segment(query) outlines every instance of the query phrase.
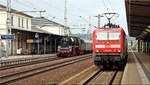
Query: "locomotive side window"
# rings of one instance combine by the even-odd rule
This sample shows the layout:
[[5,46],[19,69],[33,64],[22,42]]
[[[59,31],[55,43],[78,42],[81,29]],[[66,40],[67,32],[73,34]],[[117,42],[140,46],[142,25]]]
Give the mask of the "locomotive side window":
[[121,34],[121,33],[117,31],[115,32],[109,32],[109,39],[107,40],[120,40]]
[[96,32],[96,40],[107,40],[107,32]]

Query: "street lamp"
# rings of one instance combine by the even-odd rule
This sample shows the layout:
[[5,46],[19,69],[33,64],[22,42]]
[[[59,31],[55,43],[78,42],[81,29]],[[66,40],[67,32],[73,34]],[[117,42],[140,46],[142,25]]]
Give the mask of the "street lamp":
[[55,40],[55,54],[57,51],[57,40],[61,38],[59,37],[58,36]]
[[46,53],[47,47],[46,49],[47,45],[47,42],[49,38],[51,35],[47,35],[49,36],[44,37],[44,54],[46,54]]
[[35,38],[39,39],[37,40],[38,46],[38,55],[39,53],[39,42],[40,44],[39,38],[39,34],[37,32],[35,35]]
[[2,57],[2,52],[1,43],[1,39],[0,41],[0,57]]

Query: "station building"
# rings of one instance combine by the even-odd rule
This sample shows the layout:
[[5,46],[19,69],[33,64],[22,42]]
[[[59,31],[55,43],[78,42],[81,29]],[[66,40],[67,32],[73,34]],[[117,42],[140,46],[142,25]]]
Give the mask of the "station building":
[[[6,50],[9,50],[8,51],[8,55],[28,54],[37,54],[52,53],[57,51],[57,47],[59,43],[57,41],[63,36],[68,35],[69,31],[69,29],[64,27],[64,26],[57,23],[49,20],[43,17],[33,17],[24,13],[18,11],[13,9],[11,9],[10,20],[11,18],[9,27],[11,30],[11,34],[16,36],[14,40],[5,40],[0,40],[1,45],[0,48],[1,48],[2,56],[5,56]],[[0,6],[0,35],[6,35],[10,34],[10,31],[7,30],[7,11],[5,6],[1,5]],[[8,49],[7,49],[6,44],[7,41],[8,41]]]

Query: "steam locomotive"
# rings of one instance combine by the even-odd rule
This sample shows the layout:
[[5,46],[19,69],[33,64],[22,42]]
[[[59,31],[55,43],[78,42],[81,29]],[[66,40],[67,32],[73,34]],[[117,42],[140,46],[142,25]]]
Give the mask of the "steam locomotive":
[[90,41],[84,40],[78,37],[74,36],[66,36],[62,38],[60,42],[61,42],[59,46],[58,47],[58,54],[56,55],[61,56],[66,56],[64,57],[69,56],[67,57],[72,56],[82,55],[83,54],[92,52],[92,48],[93,44],[92,46],[92,41]]

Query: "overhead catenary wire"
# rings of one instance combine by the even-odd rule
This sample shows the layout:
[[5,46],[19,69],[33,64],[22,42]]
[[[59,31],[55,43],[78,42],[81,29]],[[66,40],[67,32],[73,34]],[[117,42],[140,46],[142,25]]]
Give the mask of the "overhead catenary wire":
[[[64,9],[60,8],[58,8],[49,3],[49,1],[43,0],[43,3],[46,4],[47,7],[51,6],[53,8],[60,12],[60,11],[64,12]],[[68,15],[76,16],[78,15],[76,15],[71,13],[71,14]],[[61,19],[61,20],[61,21],[65,19],[63,17],[62,19],[60,17],[59,21]],[[69,22],[72,21],[71,19]],[[63,21],[62,23],[64,23]],[[58,19],[58,18],[57,17],[57,19]]]
[[[28,8],[29,6],[30,9],[37,10],[36,8],[37,8],[37,5],[33,4],[32,2],[26,1],[26,3],[23,3],[17,0],[15,0],[15,2],[22,6],[24,8]],[[55,18],[55,19],[59,21],[59,23],[60,21],[62,25],[64,22],[60,17],[59,19],[56,15]],[[48,17],[49,19],[50,15],[52,17],[54,16],[52,15],[47,12],[46,13],[45,17]],[[52,5],[47,2],[43,2],[45,3],[47,7],[51,6]],[[59,12],[63,10],[57,8],[53,6],[52,7],[56,9],[58,10],[56,11],[60,11]],[[42,9],[42,7],[40,6],[38,6],[39,9]],[[22,10],[21,9],[21,11],[22,11]],[[74,16],[75,16],[75,15],[74,14]]]
[[23,1],[17,0],[12,0],[17,3],[19,4],[17,5],[22,5],[27,8],[28,7],[32,7],[30,8],[34,7],[26,3],[21,2]]
[[[50,1],[44,0],[43,1],[44,3],[49,6],[53,7],[58,10],[65,11],[63,9],[59,8],[57,8],[53,6],[48,2]],[[78,16],[76,17],[80,16],[69,12],[69,15],[74,16]],[[72,20],[69,20],[70,23]],[[93,23],[92,25],[94,26]],[[70,17],[70,19],[71,19],[71,18]],[[73,18],[73,20],[74,20],[74,19]],[[89,23],[88,22],[88,24],[89,24]]]
[[0,0],[0,4],[4,5],[8,5],[7,4],[6,0]]
[[[107,12],[110,13],[111,10],[113,12],[116,13],[113,7],[112,6],[111,1],[109,0],[102,0],[102,2]],[[117,23],[121,23],[118,21],[118,16],[117,16],[111,20],[114,22],[117,21]],[[105,2],[107,1],[108,5],[107,7],[105,3]],[[117,14],[119,15],[118,12]],[[108,6],[109,6],[109,7],[108,8]],[[110,10],[110,11],[109,12],[109,10]]]
[[115,10],[113,8],[110,0],[108,0],[109,6],[110,6],[112,11],[115,12]]
[[[36,9],[40,10],[38,9],[43,9],[42,5],[37,5],[31,1],[27,0],[22,1],[18,0],[14,0],[12,1],[16,3],[14,4],[20,5],[18,6],[20,7],[19,10],[22,11],[26,11],[27,10],[28,12],[28,8],[30,10],[38,10]],[[47,7],[51,7],[55,9],[57,11],[52,11],[54,12],[59,11],[59,12],[64,10],[60,10],[63,8],[54,7],[56,6],[50,4],[50,1],[46,0],[43,0],[42,2],[43,4],[43,1],[46,1],[45,4]],[[59,19],[59,16],[54,15],[55,17],[55,19],[52,20],[55,20],[56,19],[56,21],[63,23],[64,23],[63,20],[64,19],[60,17]],[[75,14],[71,12],[69,12],[69,16],[73,16],[78,17],[74,19],[80,18],[77,16],[81,16],[76,14]],[[49,12],[45,12],[48,14],[43,14],[44,16],[49,17],[49,16],[53,17],[53,15]],[[76,21],[72,18],[69,19],[72,19],[68,22],[71,23],[74,21]],[[26,14],[31,14],[34,15],[32,13],[28,13]],[[76,7],[75,7],[73,8],[80,9]],[[14,6],[18,7],[16,5]],[[81,7],[80,10],[82,10]],[[94,26],[93,23],[92,25]],[[21,9],[22,8],[24,9]]]
[[[40,11],[35,9],[37,8],[34,7],[34,6],[27,3],[23,3],[22,1],[17,0],[13,0],[14,2],[15,7],[13,7],[21,12],[27,11]],[[37,13],[35,14],[34,12],[30,12],[26,12],[26,14],[28,14],[32,16],[33,16],[33,13],[34,13],[34,17],[36,14],[36,16],[39,16],[39,14],[37,15]],[[16,7],[17,4],[17,9]],[[18,7],[19,5],[19,9]],[[30,9],[31,10],[29,10],[29,9]]]
[[[29,8],[27,9],[31,8],[29,9],[36,9],[32,7],[34,6],[32,5],[30,5],[26,3],[21,2],[23,1],[17,0],[13,0],[14,3],[15,1],[17,5],[20,5],[20,6],[25,8],[25,9]],[[27,0],[25,0],[25,1],[26,1]],[[17,3],[18,3],[19,4],[17,4]]]
[[[37,10],[37,6],[39,9],[44,9],[40,6],[38,6],[29,1],[26,0],[25,2],[27,3],[25,4],[21,2],[16,2],[19,3],[22,5],[27,8],[30,7],[30,9]],[[53,16],[51,15],[50,14],[46,12],[47,14],[48,15],[45,17]],[[60,19],[59,19],[59,21],[63,21]],[[17,1],[18,1],[19,0],[17,0]],[[55,19],[56,19],[56,18],[55,17]],[[58,18],[57,17],[57,19],[58,19]],[[62,23],[63,23],[64,22],[62,22]]]
[[102,2],[104,6],[106,11],[109,12],[109,10],[107,9],[110,9],[106,6],[105,1],[106,0],[102,0]]
[[87,23],[95,28],[98,28],[92,24],[87,20],[81,16],[78,16],[81,18]]
[[[62,10],[64,9],[58,8],[57,8],[53,6],[48,2],[50,1],[44,0],[42,1],[48,6],[50,6],[58,10],[64,11]],[[78,15],[71,13],[69,13],[69,15],[75,16],[79,16]],[[69,22],[72,21],[71,19]],[[88,24],[89,24],[89,23],[88,22]],[[93,24],[93,26],[94,26],[94,25]]]
[[[113,8],[110,0],[108,0],[108,2],[110,6],[112,11],[115,12],[114,8]],[[117,21],[117,23],[121,23],[118,21],[119,13],[118,16],[115,18],[111,20],[113,21],[114,19],[114,22]]]

